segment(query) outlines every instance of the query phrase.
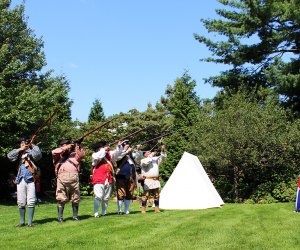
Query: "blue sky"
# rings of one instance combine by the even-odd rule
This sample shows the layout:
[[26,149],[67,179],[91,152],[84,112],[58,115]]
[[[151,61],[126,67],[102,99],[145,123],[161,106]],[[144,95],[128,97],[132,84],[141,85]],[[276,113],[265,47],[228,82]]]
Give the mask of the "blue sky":
[[[212,98],[216,93],[217,89],[203,83],[203,78],[219,74],[226,67],[217,64],[200,62],[201,58],[210,56],[208,49],[194,39],[193,34],[208,35],[200,20],[202,18],[216,18],[215,9],[221,6],[216,0],[205,1],[195,0],[176,1],[172,0],[152,0],[147,1],[129,0],[125,1],[117,0],[104,1],[98,0],[25,0],[25,14],[28,18],[29,27],[34,30],[35,35],[43,39],[47,65],[46,69],[53,69],[57,75],[64,74],[69,81],[71,90],[69,96],[74,102],[71,109],[73,120],[87,121],[90,110],[95,99],[100,99],[106,116],[128,111],[135,108],[141,111],[145,110],[149,102],[155,105],[164,94],[167,84],[171,84],[187,70],[192,78],[197,82],[196,91],[200,98]],[[22,0],[12,0],[13,4],[20,4]]]

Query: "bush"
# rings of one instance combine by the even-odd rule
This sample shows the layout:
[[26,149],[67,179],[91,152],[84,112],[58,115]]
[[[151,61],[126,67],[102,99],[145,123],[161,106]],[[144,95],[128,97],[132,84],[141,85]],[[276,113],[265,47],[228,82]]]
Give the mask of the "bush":
[[296,181],[289,181],[288,183],[284,182],[278,183],[275,187],[272,192],[272,196],[276,199],[281,202],[288,202],[295,201],[296,197],[297,183]]
[[83,196],[88,196],[93,195],[93,186],[89,184],[82,184],[80,188],[80,194]]
[[267,196],[260,198],[262,199],[259,199],[257,203],[260,204],[268,204],[275,203],[279,202],[275,199],[269,194],[270,195],[265,195]]
[[248,199],[243,202],[246,204],[255,204],[255,201],[252,199]]
[[269,199],[265,197],[269,197],[272,192],[274,184],[271,182],[267,182],[258,186],[256,190],[250,197],[250,199],[252,199],[257,203],[263,202],[263,200],[267,200]]

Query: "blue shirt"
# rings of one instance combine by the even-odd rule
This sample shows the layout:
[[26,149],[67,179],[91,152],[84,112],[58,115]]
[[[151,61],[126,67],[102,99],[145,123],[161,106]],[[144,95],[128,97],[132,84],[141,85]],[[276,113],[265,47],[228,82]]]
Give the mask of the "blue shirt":
[[32,173],[30,172],[27,166],[23,163],[19,166],[18,174],[16,178],[16,183],[19,184],[21,182],[22,178],[23,178],[26,183],[30,183],[34,181]]
[[23,178],[26,183],[29,183],[34,181],[32,173],[29,170],[25,163],[24,157],[26,157],[31,160],[35,160],[35,161],[39,160],[42,156],[41,152],[38,146],[34,145],[32,145],[32,149],[29,149],[24,152],[21,152],[20,149],[14,149],[10,152],[7,155],[9,160],[15,163],[18,159],[20,162],[19,168],[18,170],[18,174],[16,178],[16,183],[19,184]]
[[135,181],[136,177],[135,167],[134,164],[130,164],[126,161],[122,167],[119,172],[116,176],[118,179],[118,177],[120,178],[124,178],[128,180],[130,177],[131,175]]

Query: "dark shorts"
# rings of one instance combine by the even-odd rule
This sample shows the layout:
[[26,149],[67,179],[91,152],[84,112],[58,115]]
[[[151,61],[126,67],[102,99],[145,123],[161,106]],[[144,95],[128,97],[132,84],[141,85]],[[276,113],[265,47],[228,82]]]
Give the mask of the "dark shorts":
[[135,188],[135,184],[133,180],[131,179],[116,178],[116,182],[117,196],[118,200],[120,200],[124,199],[129,200],[133,199],[134,190]]
[[159,200],[159,188],[157,188],[153,189],[145,190],[142,198],[144,200],[146,200],[150,197],[148,196],[153,196],[154,200]]

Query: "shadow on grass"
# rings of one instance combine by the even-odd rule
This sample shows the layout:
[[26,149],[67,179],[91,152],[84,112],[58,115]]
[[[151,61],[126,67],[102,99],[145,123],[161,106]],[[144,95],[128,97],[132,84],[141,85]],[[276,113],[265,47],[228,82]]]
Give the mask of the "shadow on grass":
[[58,218],[46,218],[44,219],[38,220],[34,220],[34,224],[43,224],[50,223],[58,220],[56,219]]
[[[57,217],[53,218],[47,218],[38,220],[34,220],[34,224],[44,224],[48,223],[57,222],[59,224],[63,224],[65,222],[69,221],[73,221],[73,218],[71,217],[64,218],[64,222],[63,223],[59,222],[58,221]],[[80,221],[83,220],[84,220],[94,217],[90,215],[80,215],[82,216],[78,216]],[[73,222],[76,223],[76,221]]]
[[[135,214],[139,214],[142,212],[140,211],[130,211],[130,213],[128,214],[123,214],[125,213],[119,214],[116,212],[107,214],[106,216],[129,216]],[[146,212],[152,213],[150,212],[154,212],[154,210],[152,211],[150,210]]]

